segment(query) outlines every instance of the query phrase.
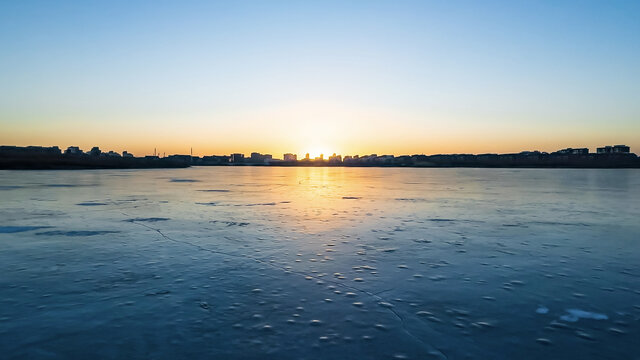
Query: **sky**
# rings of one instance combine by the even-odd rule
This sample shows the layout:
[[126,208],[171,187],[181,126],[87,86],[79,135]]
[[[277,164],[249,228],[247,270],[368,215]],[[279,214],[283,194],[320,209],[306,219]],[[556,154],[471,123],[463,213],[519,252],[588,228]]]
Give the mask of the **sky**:
[[0,1],[0,145],[91,146],[143,155],[153,152],[202,155],[259,152],[281,157],[283,153],[340,154],[410,154],[516,152],[523,150],[553,151],[562,148],[625,144],[640,154],[640,1],[408,1],[330,1],[38,1]]

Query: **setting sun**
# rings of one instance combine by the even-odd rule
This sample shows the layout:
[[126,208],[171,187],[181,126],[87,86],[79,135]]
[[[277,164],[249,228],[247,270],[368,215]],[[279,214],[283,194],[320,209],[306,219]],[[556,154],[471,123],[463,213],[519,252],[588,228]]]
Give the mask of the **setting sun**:
[[326,158],[332,154],[334,152],[330,152],[326,147],[315,147],[317,148],[312,148],[305,151],[299,154],[300,158],[304,158],[308,152],[310,159],[314,159],[323,155],[325,159]]

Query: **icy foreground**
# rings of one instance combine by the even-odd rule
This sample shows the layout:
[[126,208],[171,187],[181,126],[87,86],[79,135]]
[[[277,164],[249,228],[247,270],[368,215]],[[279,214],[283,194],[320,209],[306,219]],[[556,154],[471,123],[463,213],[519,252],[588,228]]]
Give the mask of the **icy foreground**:
[[140,170],[0,172],[0,356],[4,359],[108,358],[119,359],[539,359],[636,359],[640,329],[640,170],[553,170],[215,167],[172,170]]

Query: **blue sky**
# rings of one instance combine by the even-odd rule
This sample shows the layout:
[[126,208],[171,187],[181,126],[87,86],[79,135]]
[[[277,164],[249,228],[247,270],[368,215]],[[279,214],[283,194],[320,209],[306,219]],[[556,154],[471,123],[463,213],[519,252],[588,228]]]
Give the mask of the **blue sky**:
[[557,148],[625,143],[640,151],[640,7],[639,1],[244,1],[213,2],[121,1],[17,1],[0,3],[0,144],[82,145],[150,153],[155,146],[169,153],[183,153],[193,146],[201,154],[260,151],[278,154],[285,152],[391,153],[500,152],[538,149],[549,151]]

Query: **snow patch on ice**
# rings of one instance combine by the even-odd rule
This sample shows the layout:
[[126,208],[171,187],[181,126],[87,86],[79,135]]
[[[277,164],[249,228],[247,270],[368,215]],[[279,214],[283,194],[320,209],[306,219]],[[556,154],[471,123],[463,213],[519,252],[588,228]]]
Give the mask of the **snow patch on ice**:
[[566,310],[567,314],[560,316],[560,319],[564,321],[571,322],[576,322],[580,319],[607,320],[608,316],[604,314],[590,312],[578,309],[570,309]]

